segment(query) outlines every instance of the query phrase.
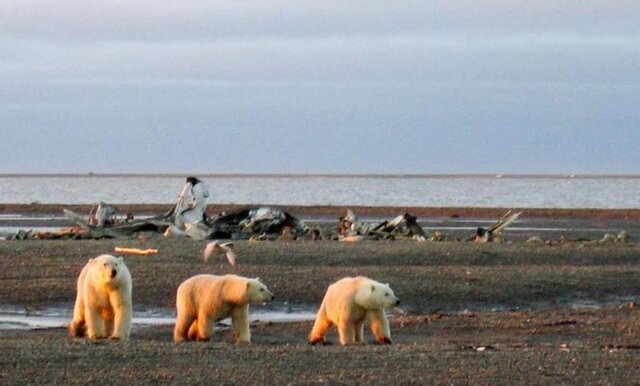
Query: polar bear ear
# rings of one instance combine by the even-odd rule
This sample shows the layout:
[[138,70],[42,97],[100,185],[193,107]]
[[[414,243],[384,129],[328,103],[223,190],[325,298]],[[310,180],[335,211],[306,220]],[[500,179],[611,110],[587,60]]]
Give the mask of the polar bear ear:
[[116,258],[118,262],[123,263],[123,258],[122,257],[118,257]]
[[388,287],[389,287],[389,283],[384,284]]
[[92,263],[94,260],[94,258],[89,258],[88,261],[88,263]]
[[259,281],[260,281],[260,278],[259,277],[255,277],[254,280]]

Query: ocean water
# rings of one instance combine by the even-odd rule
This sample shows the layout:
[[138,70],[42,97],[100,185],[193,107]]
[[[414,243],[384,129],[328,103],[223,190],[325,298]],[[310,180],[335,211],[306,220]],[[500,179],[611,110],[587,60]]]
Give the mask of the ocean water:
[[[640,177],[557,177],[465,176],[304,176],[206,175],[199,177],[210,187],[210,203],[233,204],[332,205],[458,207],[578,208],[640,208]],[[116,204],[160,203],[174,203],[184,184],[184,176],[88,176],[0,176],[0,203],[92,204],[101,201]]]

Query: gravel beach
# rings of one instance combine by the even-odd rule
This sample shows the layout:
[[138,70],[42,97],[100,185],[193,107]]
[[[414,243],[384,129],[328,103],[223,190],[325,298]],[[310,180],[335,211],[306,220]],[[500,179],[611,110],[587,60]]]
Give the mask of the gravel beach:
[[[306,345],[312,322],[280,323],[254,321],[251,345],[236,345],[231,332],[222,327],[211,342],[173,344],[172,325],[135,326],[128,341],[92,341],[71,339],[64,328],[0,331],[0,384],[332,384],[408,385],[412,384],[634,384],[640,375],[637,359],[640,348],[640,314],[636,305],[640,283],[640,250],[633,237],[629,243],[597,243],[600,233],[592,234],[594,241],[585,241],[579,233],[563,232],[564,242],[531,245],[522,241],[500,244],[476,244],[468,242],[367,241],[352,244],[329,241],[237,241],[238,266],[232,267],[216,259],[204,262],[200,255],[205,243],[184,239],[166,239],[156,234],[141,234],[134,238],[111,240],[48,240],[0,241],[0,305],[34,314],[51,306],[71,310],[75,295],[75,279],[89,257],[112,252],[116,246],[160,249],[157,255],[124,257],[134,280],[134,312],[151,308],[173,310],[177,285],[196,273],[230,273],[261,278],[278,297],[267,309],[317,309],[328,284],[344,276],[365,275],[390,285],[402,301],[402,307],[389,310],[394,345],[373,346],[371,334],[365,330],[366,344],[351,347]],[[637,233],[635,213],[588,217],[549,217],[554,221],[596,224]],[[333,330],[327,338],[336,344],[338,335]],[[335,212],[317,211],[318,215],[333,216]],[[406,208],[394,208],[394,214]],[[262,305],[251,310],[265,310]]]

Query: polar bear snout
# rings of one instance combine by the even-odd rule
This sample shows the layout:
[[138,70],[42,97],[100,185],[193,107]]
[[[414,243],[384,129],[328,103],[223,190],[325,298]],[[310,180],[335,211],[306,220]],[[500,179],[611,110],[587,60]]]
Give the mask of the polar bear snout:
[[395,303],[395,305],[399,305],[401,303],[400,299],[397,299]]
[[262,299],[262,304],[265,304],[274,300],[276,296],[271,293],[265,293],[267,294],[263,294]]
[[111,278],[115,278],[117,274],[117,270],[113,269],[112,268],[110,275]]

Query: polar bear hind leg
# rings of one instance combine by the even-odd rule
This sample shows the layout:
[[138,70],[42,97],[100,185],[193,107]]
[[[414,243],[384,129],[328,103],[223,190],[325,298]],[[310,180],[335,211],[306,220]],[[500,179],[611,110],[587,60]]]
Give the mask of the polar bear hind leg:
[[194,341],[198,339],[198,323],[197,319],[194,319],[189,328],[187,336],[187,340],[192,341]]
[[326,314],[325,305],[323,301],[317,314],[315,322],[311,332],[309,336],[309,344],[314,345],[318,343],[326,344],[324,338],[327,331],[334,325],[328,318]]
[[86,324],[84,320],[76,320],[74,319],[69,326],[69,332],[72,337],[76,338],[80,338],[86,336],[87,333],[86,328]]
[[337,326],[339,335],[340,343],[343,345],[348,345],[356,343],[356,331],[354,323],[348,320],[341,320]]
[[72,337],[76,338],[80,338],[86,336],[87,332],[86,324],[86,320],[84,312],[84,302],[82,297],[78,297],[75,304],[73,318],[69,326],[69,332]]
[[[174,342],[182,342],[186,340],[195,340],[197,337],[197,322],[195,317],[191,315],[185,315],[184,313],[178,312],[178,314],[174,331]],[[192,338],[191,334],[192,328],[196,334]],[[195,328],[192,327],[195,323]]]
[[196,321],[197,325],[197,340],[206,341],[210,340],[213,335],[215,322],[204,312],[199,312],[198,317]]

